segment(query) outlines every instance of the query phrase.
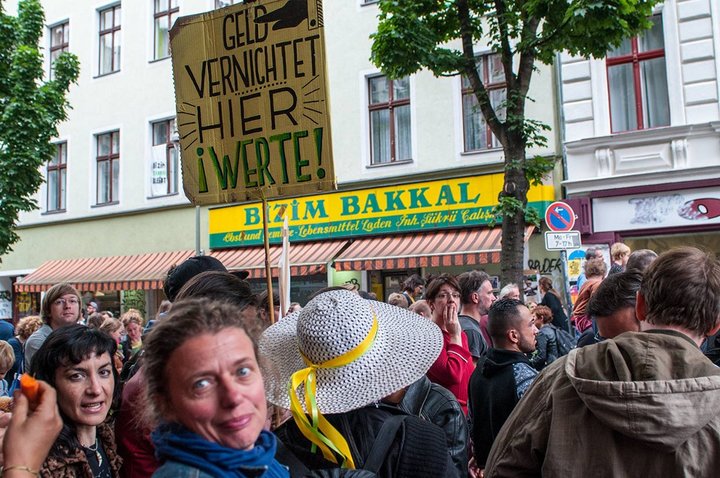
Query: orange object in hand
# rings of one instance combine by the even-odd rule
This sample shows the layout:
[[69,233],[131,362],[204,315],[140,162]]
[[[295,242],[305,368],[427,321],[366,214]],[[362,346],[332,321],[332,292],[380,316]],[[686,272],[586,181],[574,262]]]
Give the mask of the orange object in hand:
[[21,391],[28,399],[31,403],[35,403],[38,399],[39,385],[38,381],[28,374],[24,373],[20,379]]

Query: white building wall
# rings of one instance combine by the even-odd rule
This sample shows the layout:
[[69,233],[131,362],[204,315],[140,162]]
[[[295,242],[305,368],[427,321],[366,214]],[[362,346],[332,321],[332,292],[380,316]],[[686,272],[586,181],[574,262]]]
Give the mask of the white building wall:
[[605,60],[595,60],[561,55],[561,90],[564,119],[567,174],[565,184],[568,195],[585,195],[600,189],[643,186],[648,184],[717,178],[720,173],[720,111],[718,78],[720,74],[718,55],[720,48],[720,4],[715,0],[668,0],[656,9],[662,12],[670,112],[670,126],[612,134],[610,126],[609,98]]
[[[121,2],[105,0],[44,0],[47,27],[41,43],[49,55],[49,28],[69,19],[70,35],[69,50],[80,58],[81,71],[78,83],[72,86],[68,99],[72,106],[68,120],[60,125],[57,140],[68,143],[66,212],[47,214],[45,185],[36,195],[40,210],[22,214],[20,220],[21,227],[38,227],[104,218],[117,215],[160,212],[169,207],[190,206],[183,193],[161,197],[150,198],[151,122],[174,117],[175,109],[170,58],[153,61],[153,0],[125,0]],[[499,171],[502,166],[502,151],[498,149],[471,153],[463,153],[462,107],[459,77],[436,78],[426,70],[411,76],[412,139],[413,160],[409,163],[370,167],[367,77],[380,72],[369,60],[372,42],[369,35],[376,30],[378,9],[376,4],[366,4],[361,0],[325,0],[324,9],[330,92],[331,124],[336,175],[341,188],[357,182],[390,181],[407,182],[414,178],[443,177]],[[120,190],[117,204],[96,206],[96,134],[120,130]],[[98,10],[117,4],[122,6],[121,68],[119,72],[98,77]],[[533,78],[530,94],[536,101],[527,104],[527,116],[552,126],[547,147],[530,150],[528,154],[556,155],[555,96],[552,67],[541,65]],[[214,0],[179,0],[180,16],[214,9]],[[101,247],[89,244],[83,248],[86,256],[105,256]],[[8,12],[17,12],[17,0],[3,2]],[[157,243],[148,243],[148,252],[158,250]],[[485,44],[476,47],[479,53],[490,51]],[[188,230],[188,244],[193,245],[194,234]]]

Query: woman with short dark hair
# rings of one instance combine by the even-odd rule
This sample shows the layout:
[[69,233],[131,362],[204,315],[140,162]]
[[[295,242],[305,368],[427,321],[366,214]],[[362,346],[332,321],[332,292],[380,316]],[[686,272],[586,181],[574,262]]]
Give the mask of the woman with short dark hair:
[[113,402],[117,374],[113,364],[113,356],[116,350],[116,343],[108,334],[77,324],[62,327],[52,332],[36,354],[31,365],[30,373],[38,379],[45,381],[56,389],[58,405],[63,422],[63,427],[40,471],[42,477],[113,478],[118,476],[122,461],[117,454],[113,431],[106,421]]
[[425,298],[432,312],[431,318],[441,330],[443,335],[443,347],[438,358],[428,371],[427,375],[430,380],[446,388],[455,395],[463,410],[467,414],[468,388],[470,377],[474,369],[474,364],[469,349],[467,338],[460,325],[458,315],[461,300],[460,285],[455,277],[447,274],[441,274],[432,280],[426,289]]

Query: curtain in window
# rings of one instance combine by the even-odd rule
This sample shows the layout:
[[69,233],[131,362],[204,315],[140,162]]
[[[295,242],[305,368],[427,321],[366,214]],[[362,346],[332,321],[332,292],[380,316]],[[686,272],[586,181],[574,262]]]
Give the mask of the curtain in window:
[[395,108],[394,112],[395,116],[396,151],[396,160],[400,161],[412,159],[411,148],[411,136],[410,113],[410,105],[406,105]]
[[381,164],[390,162],[391,158],[390,151],[390,139],[389,116],[389,110],[380,110],[376,111],[372,111],[370,116],[371,120],[372,144],[373,152],[372,156],[373,160],[373,164]]
[[610,94],[610,108],[612,128],[615,132],[635,130],[638,129],[635,102],[633,72],[631,63],[608,67],[608,78]]
[[641,62],[641,85],[643,96],[643,118],[645,127],[650,128],[670,125],[670,117],[668,91],[665,58],[657,58],[655,59]]

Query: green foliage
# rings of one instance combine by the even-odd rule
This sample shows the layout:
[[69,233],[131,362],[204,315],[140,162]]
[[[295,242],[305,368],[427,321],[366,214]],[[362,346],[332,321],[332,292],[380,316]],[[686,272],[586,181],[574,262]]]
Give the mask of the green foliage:
[[541,184],[543,179],[553,170],[558,159],[558,157],[550,156],[551,157],[535,156],[534,157],[526,159],[524,165],[524,173],[530,185],[537,185]]
[[521,211],[525,214],[527,212],[523,202],[512,196],[508,195],[500,195],[498,199],[498,204],[491,209],[490,213],[493,217],[489,222],[489,227],[494,227],[498,222],[502,222],[507,217],[514,217],[517,213]]
[[38,207],[32,197],[43,182],[43,175],[40,168],[50,160],[54,152],[54,147],[50,142],[51,138],[57,135],[57,125],[66,118],[69,105],[65,97],[70,85],[77,80],[79,73],[79,62],[75,55],[64,53],[56,60],[53,80],[43,82],[43,58],[39,48],[39,41],[44,28],[44,14],[39,0],[21,0],[18,6],[18,17],[12,17],[0,11],[0,255],[12,250],[11,246],[19,239],[14,230],[20,212],[33,210]]
[[[566,51],[573,55],[604,57],[608,49],[649,27],[653,7],[663,0],[379,0],[379,28],[371,37],[373,41],[371,60],[390,78],[399,78],[427,68],[437,76],[464,74],[469,79],[486,122],[503,147],[505,160],[506,186],[512,184],[513,194],[502,194],[494,211],[498,219],[513,221],[519,234],[525,226],[516,219],[520,210],[527,223],[539,224],[539,212],[527,208],[527,187],[518,187],[508,176],[516,177],[513,171],[521,171],[529,184],[538,184],[542,177],[553,169],[556,158],[525,158],[527,147],[547,145],[544,134],[550,128],[536,120],[525,118],[525,106],[529,87],[537,62],[551,64],[559,52]],[[476,69],[476,44],[487,45],[492,52],[499,54],[506,74],[507,99],[495,109],[490,103],[488,93]],[[521,278],[522,266],[521,262],[509,266],[503,263],[503,270],[510,269]],[[523,255],[506,250],[503,242],[503,257],[519,257]],[[504,121],[497,115],[501,107],[505,111]],[[514,281],[519,277],[508,277]]]

